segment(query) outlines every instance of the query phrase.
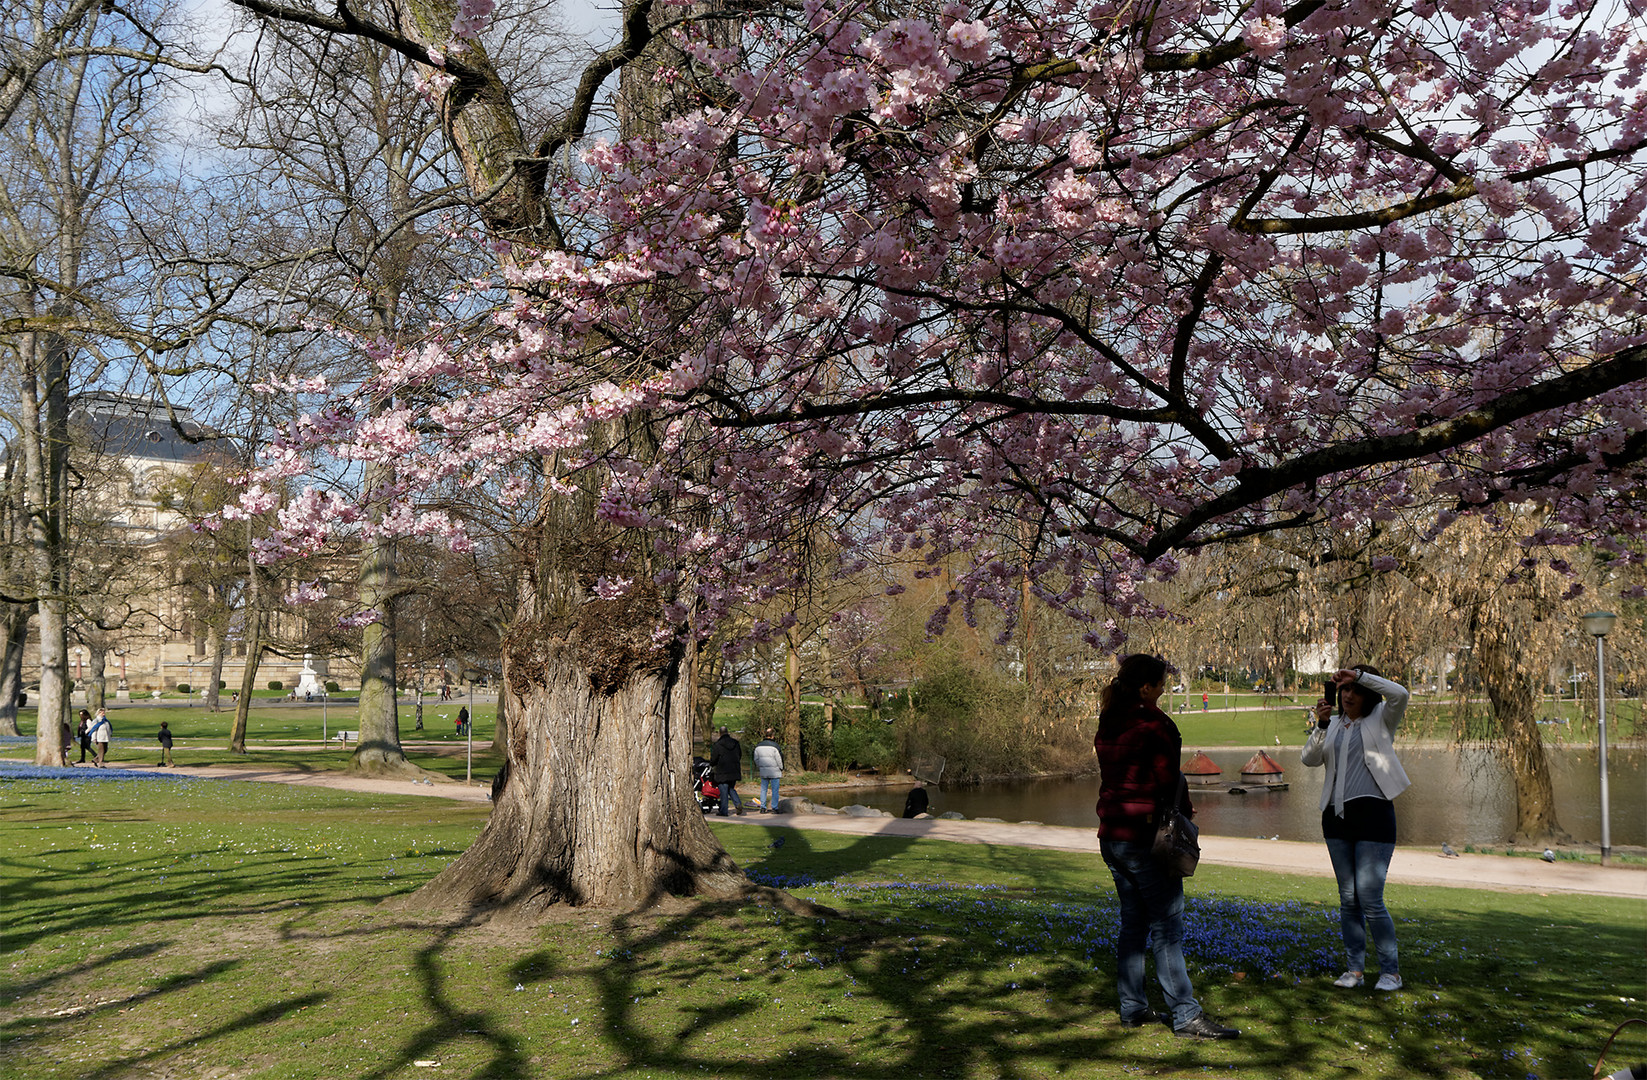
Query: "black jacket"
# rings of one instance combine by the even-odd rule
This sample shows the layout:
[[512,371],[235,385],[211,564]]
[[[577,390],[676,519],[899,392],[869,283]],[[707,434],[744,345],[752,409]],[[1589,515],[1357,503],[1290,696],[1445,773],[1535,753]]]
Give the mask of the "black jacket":
[[735,783],[742,780],[742,751],[740,742],[728,734],[723,734],[712,744],[710,761],[713,778],[717,784],[725,782]]

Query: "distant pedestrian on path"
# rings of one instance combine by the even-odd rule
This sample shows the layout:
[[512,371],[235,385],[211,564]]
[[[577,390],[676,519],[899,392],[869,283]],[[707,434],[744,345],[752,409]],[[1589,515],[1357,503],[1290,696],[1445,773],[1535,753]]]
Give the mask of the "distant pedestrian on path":
[[77,732],[81,753],[78,763],[82,764],[86,762],[87,754],[93,749],[90,734],[90,726],[92,719],[90,712],[83,708],[79,715],[79,723]]
[[455,722],[456,726],[456,734],[461,737],[467,732],[470,719],[469,712],[466,707],[462,707],[457,715]]
[[1204,691],[1202,697],[1203,712],[1208,712],[1210,702],[1208,693]]
[[173,736],[169,728],[168,723],[163,721],[157,734],[157,738],[162,748],[162,758],[159,766],[166,767],[173,766],[172,752],[173,742]]
[[762,741],[755,746],[752,756],[760,780],[762,813],[777,813],[779,805],[779,791],[783,765],[781,750],[774,738],[774,729],[768,728]]
[[105,708],[100,708],[97,712],[89,729],[89,733],[95,752],[94,767],[105,767],[105,760],[112,731],[112,726],[109,722]]
[[67,764],[74,740],[74,736],[67,718],[60,720],[60,741],[65,763]]
[[1154,1021],[1145,986],[1145,944],[1147,938],[1154,954],[1155,969],[1174,1033],[1182,1038],[1225,1039],[1237,1037],[1240,1031],[1220,1025],[1205,1014],[1195,997],[1183,955],[1184,923],[1183,878],[1154,861],[1152,850],[1157,812],[1176,800],[1183,813],[1194,815],[1180,776],[1182,737],[1172,719],[1157,706],[1166,686],[1167,664],[1159,657],[1134,653],[1121,659],[1116,675],[1103,691],[1095,747],[1101,770],[1098,803],[1100,851],[1113,876],[1122,916],[1116,942],[1120,1020],[1125,1027],[1141,1027]]
[[1333,984],[1349,990],[1363,985],[1368,933],[1372,936],[1380,973],[1374,988],[1381,991],[1398,991],[1402,985],[1394,923],[1384,904],[1384,886],[1396,843],[1396,819],[1392,800],[1411,785],[1394,750],[1393,736],[1405,713],[1409,692],[1365,664],[1335,672],[1331,696],[1316,703],[1316,721],[1300,757],[1306,767],[1326,767],[1320,805],[1323,833],[1339,889],[1341,930],[1348,968]]
[[712,744],[710,760],[712,778],[720,790],[718,816],[728,816],[729,799],[735,806],[737,815],[742,817],[745,813],[741,798],[736,791],[735,784],[742,779],[742,751],[740,742],[731,736],[728,727],[722,726],[719,730],[719,738]]

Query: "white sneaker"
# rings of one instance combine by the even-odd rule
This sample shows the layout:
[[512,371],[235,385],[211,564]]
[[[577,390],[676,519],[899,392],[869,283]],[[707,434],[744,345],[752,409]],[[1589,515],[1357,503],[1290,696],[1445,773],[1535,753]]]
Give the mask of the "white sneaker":
[[1375,990],[1388,992],[1401,989],[1403,985],[1401,975],[1394,973],[1382,973],[1375,983]]
[[1348,989],[1359,988],[1364,984],[1364,978],[1361,973],[1353,972],[1345,972],[1334,981],[1332,985],[1336,987]]

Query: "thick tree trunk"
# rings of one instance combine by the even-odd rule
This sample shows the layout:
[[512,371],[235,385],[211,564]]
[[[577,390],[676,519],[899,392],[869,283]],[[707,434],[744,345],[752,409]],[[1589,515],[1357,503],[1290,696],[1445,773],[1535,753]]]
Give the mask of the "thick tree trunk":
[[[801,694],[801,667],[800,660],[801,632],[798,624],[792,624],[786,631],[785,697],[783,746],[801,748],[801,727],[800,716]],[[804,766],[813,767],[813,762],[803,761]]]
[[[25,464],[25,504],[28,517],[28,558],[33,587],[38,598],[38,635],[41,672],[36,731],[35,764],[40,765],[66,765],[59,724],[69,712],[67,635],[69,574],[65,535],[67,477],[69,341],[58,334],[35,334],[25,344],[20,438]],[[67,313],[60,304],[52,308],[53,315]]]
[[493,731],[492,749],[502,752],[509,743],[512,724],[512,719],[507,706],[507,696],[500,687],[498,693]]
[[245,754],[249,713],[264,648],[264,614],[261,608],[260,569],[253,561],[250,566],[244,615],[246,630],[246,651],[239,697],[231,725],[229,748],[231,752]]
[[88,682],[86,707],[94,713],[106,705],[107,661],[108,654],[107,645],[95,641],[88,649],[88,664],[90,675]]
[[211,660],[206,700],[206,707],[213,713],[221,711],[221,701],[220,694],[226,649],[225,637],[220,628],[214,625],[207,628],[207,650]]
[[625,664],[626,671],[591,674],[587,643],[546,634],[540,623],[517,626],[505,648],[503,693],[511,720],[504,777],[489,822],[475,844],[416,895],[415,903],[510,909],[526,916],[557,903],[631,909],[648,905],[666,895],[730,895],[748,883],[707,826],[693,794],[689,768],[693,721],[684,665],[678,653],[655,663]]
[[1515,788],[1516,818],[1514,837],[1518,842],[1570,840],[1557,819],[1551,776],[1540,732],[1536,723],[1537,685],[1535,674],[1523,664],[1517,644],[1510,639],[1513,629],[1501,619],[1486,618],[1475,621],[1475,653],[1499,731],[1496,750],[1508,767]]
[[0,649],[0,735],[21,735],[17,723],[18,697],[21,691],[22,663],[31,608],[21,604],[5,604],[0,611],[0,633],[4,639]]
[[238,700],[232,721],[228,748],[232,753],[246,754],[246,737],[250,708],[264,646],[260,619],[255,616],[249,620],[246,647],[246,654]]
[[67,603],[60,598],[52,597],[41,602],[39,618],[41,676],[36,729],[35,765],[67,765],[61,737],[61,724],[69,714],[69,698],[67,680]]
[[693,652],[691,698],[693,703],[694,731],[706,747],[713,741],[715,712],[723,688],[724,658],[719,637],[695,645]]
[[394,601],[395,575],[395,550],[393,541],[380,538],[370,541],[362,557],[359,577],[361,606],[379,611],[382,617],[362,629],[362,679],[359,710],[359,744],[348,771],[373,775],[392,774],[420,775],[423,771],[406,760],[399,738]]

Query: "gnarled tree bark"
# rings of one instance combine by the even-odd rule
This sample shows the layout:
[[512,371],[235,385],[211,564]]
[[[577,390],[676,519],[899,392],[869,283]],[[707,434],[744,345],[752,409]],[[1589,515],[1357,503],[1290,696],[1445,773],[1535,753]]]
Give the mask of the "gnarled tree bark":
[[1471,627],[1478,672],[1488,694],[1499,733],[1493,748],[1506,764],[1514,786],[1516,818],[1513,839],[1518,842],[1559,842],[1571,840],[1557,819],[1552,779],[1535,713],[1538,689],[1534,674],[1520,658],[1522,640],[1511,620],[1492,616],[1477,606]]

